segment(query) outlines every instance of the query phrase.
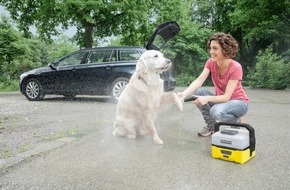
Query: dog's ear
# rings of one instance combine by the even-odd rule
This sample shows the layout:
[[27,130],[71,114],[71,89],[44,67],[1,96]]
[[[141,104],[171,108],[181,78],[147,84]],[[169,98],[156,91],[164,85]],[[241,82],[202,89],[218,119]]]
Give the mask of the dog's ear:
[[145,73],[148,69],[146,61],[143,57],[140,57],[140,58],[137,63],[136,68],[136,72],[141,73]]

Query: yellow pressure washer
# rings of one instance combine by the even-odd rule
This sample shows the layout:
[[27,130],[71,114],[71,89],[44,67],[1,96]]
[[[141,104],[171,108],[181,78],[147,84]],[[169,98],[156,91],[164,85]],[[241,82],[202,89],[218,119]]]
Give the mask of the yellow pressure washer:
[[[243,164],[252,158],[256,155],[255,146],[256,142],[255,137],[255,131],[253,127],[248,124],[242,123],[236,123],[220,122],[215,125],[215,132],[212,136],[212,147],[211,145],[212,153],[212,157],[215,158],[224,160],[238,163]],[[228,126],[226,127],[220,130],[221,126]]]

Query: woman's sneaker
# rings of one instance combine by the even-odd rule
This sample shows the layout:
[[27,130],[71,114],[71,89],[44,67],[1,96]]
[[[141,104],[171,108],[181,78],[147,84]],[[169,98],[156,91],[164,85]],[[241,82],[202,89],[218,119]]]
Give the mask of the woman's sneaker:
[[196,133],[199,135],[197,136],[205,137],[209,136],[214,133],[214,129],[209,127],[209,126],[204,127],[201,131],[201,132]]

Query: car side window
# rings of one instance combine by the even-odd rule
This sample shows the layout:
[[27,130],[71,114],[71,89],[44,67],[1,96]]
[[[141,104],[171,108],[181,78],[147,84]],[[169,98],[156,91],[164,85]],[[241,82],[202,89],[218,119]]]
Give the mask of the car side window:
[[116,51],[114,50],[95,50],[97,51],[92,51],[89,56],[88,59],[88,64],[103,63],[109,62],[113,62],[117,61],[116,56]]
[[80,65],[83,59],[86,52],[77,52],[77,53],[70,55],[67,57],[66,57],[60,61],[59,60],[58,66],[67,66]]
[[121,50],[120,49],[119,54],[120,61],[133,61],[138,60],[141,55],[141,53],[135,50]]

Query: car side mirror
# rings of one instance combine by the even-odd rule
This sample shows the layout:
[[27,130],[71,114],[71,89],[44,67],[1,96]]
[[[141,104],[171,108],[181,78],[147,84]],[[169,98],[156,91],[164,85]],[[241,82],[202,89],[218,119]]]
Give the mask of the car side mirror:
[[48,65],[52,70],[56,70],[56,66],[55,68],[54,63],[49,63]]

